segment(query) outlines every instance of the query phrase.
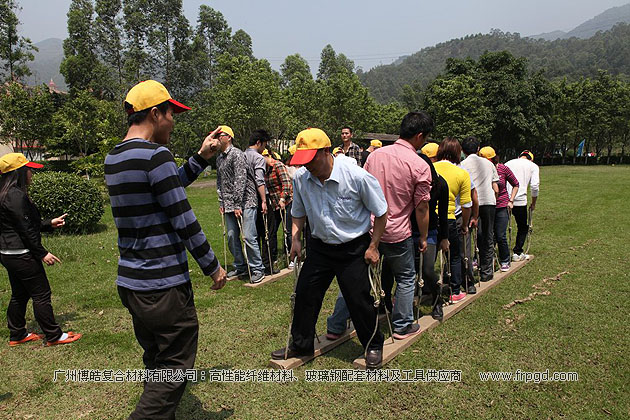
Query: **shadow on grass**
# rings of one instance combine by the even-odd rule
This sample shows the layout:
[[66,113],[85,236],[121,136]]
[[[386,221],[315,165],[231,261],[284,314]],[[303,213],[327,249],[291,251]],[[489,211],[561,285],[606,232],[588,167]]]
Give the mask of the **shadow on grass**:
[[[68,312],[60,314],[55,312],[55,320],[60,326],[63,332],[69,329],[65,327],[65,324],[70,321],[74,321],[79,318],[77,312]],[[38,322],[33,319],[31,320],[27,320],[27,331],[34,331],[41,335],[44,335],[40,328]]]
[[219,411],[209,411],[205,409],[202,402],[194,395],[190,391],[190,385],[186,390],[179,405],[177,412],[177,419],[196,420],[220,420],[229,418],[234,415],[234,409],[221,407]]
[[8,392],[4,394],[0,394],[0,402],[4,401],[5,400],[11,399],[13,397],[13,393],[9,392]]

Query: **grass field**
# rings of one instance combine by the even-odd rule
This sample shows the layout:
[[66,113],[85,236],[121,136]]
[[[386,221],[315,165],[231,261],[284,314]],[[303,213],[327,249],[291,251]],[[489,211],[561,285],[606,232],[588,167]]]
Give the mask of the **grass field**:
[[[630,166],[602,167],[542,167],[542,188],[534,218],[535,234],[531,252],[536,258],[508,279],[442,325],[422,335],[414,345],[385,367],[393,369],[446,369],[463,371],[460,383],[306,383],[305,369],[351,368],[353,359],[362,352],[356,339],[294,371],[297,383],[222,383],[200,382],[189,386],[178,411],[178,419],[342,419],[391,418],[452,419],[457,418],[524,419],[630,419],[629,311],[630,213],[623,208],[630,200]],[[47,348],[35,343],[12,348],[0,344],[0,417],[7,419],[125,419],[135,406],[143,387],[137,383],[52,382],[55,369],[142,369],[141,350],[133,334],[130,316],[121,304],[114,285],[117,259],[116,234],[109,209],[105,210],[101,232],[85,236],[54,236],[44,238],[45,246],[64,262],[47,270],[53,292],[53,306],[63,329],[84,333],[84,338],[72,345]],[[210,282],[190,260],[200,326],[200,339],[196,367],[200,369],[266,369],[270,351],[284,345],[289,319],[288,299],[293,283],[291,277],[257,289],[243,288],[239,282],[230,282],[222,291],[210,291]],[[204,188],[188,188],[190,201],[214,249],[222,257],[222,234],[215,190]],[[578,372],[578,382],[481,382],[479,371],[520,371]],[[11,293],[5,269],[0,272],[0,342],[9,342],[5,310]],[[331,313],[337,290],[336,284],[328,291],[317,331],[325,333],[325,316]],[[502,307],[537,290],[550,292],[508,309]],[[29,308],[29,326],[39,331]],[[568,270],[558,281],[541,282]],[[532,287],[543,284],[544,290]]]

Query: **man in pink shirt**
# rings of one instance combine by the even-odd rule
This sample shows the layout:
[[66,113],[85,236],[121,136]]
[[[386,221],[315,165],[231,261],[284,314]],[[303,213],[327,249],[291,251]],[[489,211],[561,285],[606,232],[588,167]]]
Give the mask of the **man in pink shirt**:
[[[425,143],[434,126],[432,118],[424,111],[408,113],[402,120],[399,138],[393,145],[381,148],[371,153],[367,159],[364,168],[377,179],[385,195],[388,205],[387,224],[379,246],[379,251],[384,257],[382,279],[382,285],[386,294],[385,303],[391,307],[391,289],[395,280],[397,284],[396,289],[396,299],[392,313],[393,336],[397,339],[404,339],[420,332],[419,325],[414,323],[413,310],[413,298],[415,286],[415,278],[414,253],[410,217],[414,211],[420,232],[419,251],[425,252],[429,220],[428,203],[430,199],[431,173],[428,164],[416,153]],[[344,331],[345,325],[343,302],[338,299],[335,308],[335,312],[328,320],[328,337],[333,339]]]

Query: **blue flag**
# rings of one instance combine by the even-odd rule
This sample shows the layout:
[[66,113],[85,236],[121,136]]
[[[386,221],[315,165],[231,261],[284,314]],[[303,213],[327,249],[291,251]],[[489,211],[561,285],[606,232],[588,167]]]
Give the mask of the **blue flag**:
[[582,156],[585,143],[585,140],[581,140],[583,141],[578,145],[577,156],[578,157]]

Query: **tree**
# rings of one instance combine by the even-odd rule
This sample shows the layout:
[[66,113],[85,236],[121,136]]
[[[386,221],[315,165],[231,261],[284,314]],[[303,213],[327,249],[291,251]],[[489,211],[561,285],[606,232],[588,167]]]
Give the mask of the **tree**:
[[104,63],[110,74],[110,79],[116,82],[112,84],[108,97],[109,96],[116,99],[120,102],[125,90],[123,49],[122,42],[123,38],[122,29],[122,5],[121,0],[96,0],[95,10],[96,12],[96,17],[94,21],[94,31],[98,54],[98,58]]
[[13,145],[14,149],[24,150],[28,158],[33,158],[32,151],[35,144],[45,145],[52,131],[51,124],[54,108],[52,98],[47,88],[43,85],[31,88],[22,85],[16,82],[12,82],[0,89],[0,137]]
[[33,46],[30,39],[18,35],[17,29],[20,23],[15,12],[21,9],[15,0],[0,0],[0,59],[4,73],[4,79],[11,81],[18,81],[24,76],[29,76],[31,72],[26,63],[35,59],[32,51],[37,51],[37,48]]
[[228,25],[223,15],[219,12],[206,5],[200,5],[199,12],[195,34],[196,35],[194,43],[196,46],[195,50],[199,56],[199,64],[202,65],[202,78],[205,86],[210,86],[217,72],[216,68],[218,57],[227,51],[231,41],[231,29]]
[[243,30],[237,30],[234,34],[230,43],[228,51],[234,56],[243,56],[253,60],[254,59],[252,47],[252,40],[249,34]]
[[127,88],[129,88],[139,81],[151,78],[152,60],[146,48],[147,33],[146,29],[150,24],[150,4],[148,0],[123,0],[123,26],[125,34],[124,47],[124,66],[127,83]]
[[120,138],[123,134],[124,128],[119,117],[120,113],[120,104],[109,101],[96,99],[89,91],[82,90],[77,92],[73,98],[65,103],[63,107],[56,112],[53,118],[55,129],[56,138],[48,143],[50,152],[55,155],[66,155],[83,157],[99,152],[99,147],[102,142],[114,138]]
[[64,57],[59,70],[64,76],[66,82],[70,89],[70,94],[74,95],[78,90],[90,90],[98,97],[113,97],[111,90],[112,85],[108,69],[99,61],[96,55],[96,41],[93,15],[94,11],[91,0],[72,0],[67,16],[68,38],[63,42]]
[[476,136],[484,143],[490,139],[493,128],[492,112],[484,103],[484,89],[480,82],[472,76],[467,74],[461,74],[453,77],[437,78],[431,83],[426,91],[425,108],[433,118],[435,122],[434,136],[439,139],[448,136],[462,138],[472,135]]

